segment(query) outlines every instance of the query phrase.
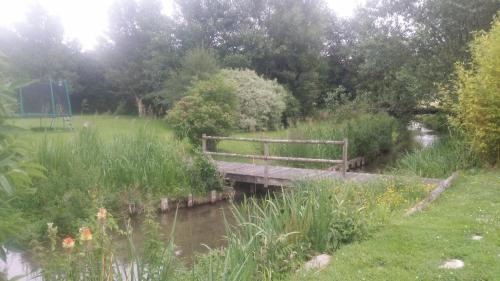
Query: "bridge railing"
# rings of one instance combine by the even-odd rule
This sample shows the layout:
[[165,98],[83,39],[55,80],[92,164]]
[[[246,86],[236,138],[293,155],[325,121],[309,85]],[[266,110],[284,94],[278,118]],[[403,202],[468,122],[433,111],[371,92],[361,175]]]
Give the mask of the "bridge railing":
[[[271,160],[292,161],[299,162],[322,163],[337,164],[341,164],[342,168],[342,175],[345,177],[348,167],[348,157],[347,153],[348,143],[347,137],[342,140],[293,140],[271,139],[244,138],[209,136],[202,134],[202,150],[204,154],[210,155],[230,157],[236,157],[256,159],[260,159],[265,161],[264,178],[265,183],[264,186],[268,187],[268,161]],[[333,145],[342,145],[342,159],[332,159],[310,158],[293,157],[271,156],[269,152],[269,144],[310,144]],[[237,153],[217,152],[207,150],[207,140],[225,140],[232,141],[253,142],[262,143],[263,147],[264,155],[244,154]]]

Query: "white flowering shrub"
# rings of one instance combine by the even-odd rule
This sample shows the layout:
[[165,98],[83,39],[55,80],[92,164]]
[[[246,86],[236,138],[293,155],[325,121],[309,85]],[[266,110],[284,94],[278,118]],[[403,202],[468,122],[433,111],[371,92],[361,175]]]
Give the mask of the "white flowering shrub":
[[239,111],[238,126],[242,129],[252,131],[273,130],[280,127],[282,115],[286,108],[286,100],[289,94],[285,88],[275,81],[265,79],[257,75],[254,71],[246,69],[241,70],[237,69],[222,69],[222,75],[225,80],[235,88],[239,103]]

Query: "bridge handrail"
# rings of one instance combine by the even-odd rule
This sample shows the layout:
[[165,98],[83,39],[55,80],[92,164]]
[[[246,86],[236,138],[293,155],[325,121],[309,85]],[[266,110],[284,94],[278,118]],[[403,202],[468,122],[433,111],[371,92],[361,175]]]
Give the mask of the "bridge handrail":
[[208,136],[204,135],[206,136],[201,137],[207,140],[223,140],[240,141],[255,142],[268,143],[301,144],[328,144],[343,145],[345,141],[345,140],[296,140],[274,139],[266,139],[246,138],[228,137],[212,136]]
[[[231,137],[209,136],[202,134],[202,150],[204,154],[211,155],[231,157],[239,157],[265,160],[265,169],[264,174],[265,182],[264,186],[268,187],[268,160],[281,160],[286,161],[309,162],[319,163],[342,164],[342,175],[345,177],[348,166],[347,152],[348,142],[347,138],[340,140],[294,140],[272,139],[242,138]],[[269,155],[269,143],[294,144],[319,144],[342,145],[342,160],[331,159],[309,158],[292,157],[272,156]],[[264,155],[244,154],[235,153],[217,152],[207,151],[207,140],[226,140],[235,141],[258,142],[263,143]]]

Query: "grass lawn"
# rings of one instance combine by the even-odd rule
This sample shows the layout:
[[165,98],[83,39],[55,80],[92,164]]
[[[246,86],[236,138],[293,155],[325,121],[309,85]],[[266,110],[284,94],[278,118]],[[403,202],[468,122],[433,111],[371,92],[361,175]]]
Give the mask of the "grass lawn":
[[[58,117],[53,130],[48,130],[51,122],[51,118],[12,118],[6,120],[6,125],[10,125],[17,136],[25,138],[35,138],[46,135],[58,135],[71,136],[80,129],[87,123],[89,127],[98,131],[100,135],[110,138],[112,135],[133,133],[145,126],[148,130],[153,130],[168,137],[173,137],[173,131],[169,128],[167,123],[162,119],[141,118],[134,116],[96,115],[75,115],[72,118],[73,127],[77,130],[73,131],[63,128],[62,119]],[[248,142],[230,141],[224,141],[219,144],[218,150],[222,151],[244,153],[259,153],[262,145]],[[249,133],[236,133],[231,136],[237,137],[256,138],[286,138],[287,132],[286,130]]]
[[55,130],[43,130],[50,127],[51,118],[44,118],[41,120],[38,118],[15,118],[6,120],[6,124],[18,127],[13,129],[15,134],[22,139],[34,140],[43,136],[64,136],[71,137],[81,129],[86,122],[89,127],[98,131],[103,138],[108,139],[117,134],[133,134],[145,126],[148,130],[152,130],[169,138],[173,137],[173,132],[167,127],[165,122],[161,119],[141,118],[130,116],[98,115],[77,115],[72,117],[73,127],[77,130],[71,131],[63,128],[62,119],[58,118],[55,125]]
[[[109,141],[113,136],[127,134],[133,134],[142,128],[146,128],[149,131],[153,131],[158,134],[164,135],[167,141],[172,140],[174,136],[173,132],[165,121],[161,119],[141,118],[133,116],[97,115],[76,115],[72,117],[72,123],[75,130],[64,129],[61,117],[57,119],[53,130],[49,130],[51,122],[51,118],[17,118],[7,119],[6,124],[11,126],[12,133],[21,140],[27,142],[35,142],[45,137],[57,137],[72,138],[83,128],[85,123],[92,129],[97,131],[102,138]],[[245,154],[263,154],[262,144],[249,142],[231,141],[221,141],[218,146],[219,151],[240,153]],[[286,138],[287,133],[286,129],[277,131],[248,133],[235,133],[233,137],[262,138]],[[253,159],[239,158],[232,158],[216,157],[216,159],[245,162],[251,163]],[[185,140],[183,143],[187,148],[189,143]],[[263,161],[256,160],[252,162],[259,163]]]
[[[394,218],[366,241],[345,246],[334,254],[330,265],[322,271],[306,273],[298,272],[290,280],[368,280],[372,281],[385,280],[500,280],[500,171],[485,172],[475,175],[463,175],[457,178],[452,186],[422,212],[407,218],[400,216]],[[462,259],[466,265],[460,269],[439,269],[440,264],[447,259]],[[470,239],[475,234],[483,236],[483,240],[477,241]]]

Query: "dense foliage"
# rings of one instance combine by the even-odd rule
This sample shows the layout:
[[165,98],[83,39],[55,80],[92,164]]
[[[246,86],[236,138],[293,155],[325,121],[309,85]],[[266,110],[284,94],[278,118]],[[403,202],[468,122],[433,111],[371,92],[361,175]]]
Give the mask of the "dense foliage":
[[500,19],[497,18],[493,24],[492,28],[489,33],[478,34],[476,38],[471,45],[472,61],[470,67],[459,65],[457,69],[457,78],[455,83],[458,96],[458,100],[454,108],[455,117],[454,120],[457,125],[464,130],[464,134],[467,140],[471,143],[475,150],[479,152],[491,163],[500,162]]
[[33,5],[24,22],[17,24],[11,29],[0,29],[0,50],[6,54],[11,62],[10,72],[18,76],[33,79],[52,77],[71,79],[74,112],[114,111],[120,103],[120,113],[152,113],[161,115],[183,96],[192,81],[217,72],[217,65],[236,68],[247,68],[268,79],[275,79],[287,88],[297,100],[302,116],[312,116],[318,108],[322,108],[328,94],[342,86],[348,100],[364,95],[369,97],[371,103],[388,111],[393,115],[406,116],[418,111],[432,110],[439,87],[449,88],[449,80],[455,62],[470,60],[466,47],[475,30],[488,30],[492,19],[500,6],[498,0],[395,0],[368,0],[348,19],[337,18],[328,8],[325,1],[279,0],[264,1],[242,0],[224,0],[208,1],[200,0],[176,1],[180,12],[174,16],[167,16],[161,13],[161,0],[115,0],[109,13],[109,29],[94,50],[82,51],[77,42],[66,42],[60,20],[43,9],[42,5]]
[[214,136],[227,136],[231,130],[235,127],[237,119],[237,110],[238,100],[233,87],[226,84],[221,76],[217,76],[205,81],[200,81],[194,84],[188,91],[187,96],[180,100],[170,112],[167,117],[167,121],[172,127],[177,137],[181,139],[186,138],[195,146],[201,145],[201,138],[203,134]]
[[275,81],[270,81],[258,76],[254,71],[248,70],[223,69],[221,74],[229,84],[234,86],[239,102],[239,111],[238,124],[240,129],[252,131],[269,130],[274,130],[280,127],[283,114],[287,108],[286,100],[288,93],[283,87]]
[[44,176],[42,167],[30,161],[30,153],[25,144],[6,133],[7,129],[4,125],[4,118],[10,116],[11,110],[10,104],[14,103],[11,95],[12,91],[11,82],[4,71],[6,66],[4,58],[0,52],[0,215],[3,219],[0,222],[0,259],[5,260],[6,256],[4,249],[4,243],[13,237],[22,238],[22,226],[26,221],[21,211],[12,206],[12,202],[18,194],[25,194],[33,192],[32,178],[43,178]]

